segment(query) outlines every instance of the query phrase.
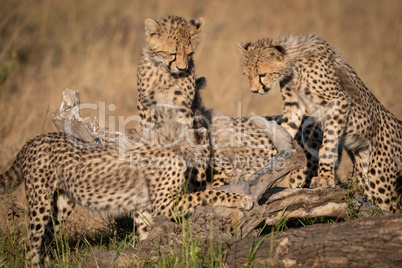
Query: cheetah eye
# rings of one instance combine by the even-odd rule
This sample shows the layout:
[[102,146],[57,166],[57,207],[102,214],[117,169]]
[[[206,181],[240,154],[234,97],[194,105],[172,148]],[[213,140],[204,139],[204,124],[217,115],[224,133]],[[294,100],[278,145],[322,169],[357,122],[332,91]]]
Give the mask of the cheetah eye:
[[194,53],[195,52],[191,52],[187,54],[187,57],[192,57]]
[[158,51],[160,52],[156,52],[157,55],[161,57],[166,58],[170,56],[170,53],[168,52],[162,51]]
[[174,56],[176,56],[176,53],[172,52],[174,53],[169,53],[169,55]]
[[260,74],[258,75],[260,79],[261,78],[262,78],[266,76],[266,74]]

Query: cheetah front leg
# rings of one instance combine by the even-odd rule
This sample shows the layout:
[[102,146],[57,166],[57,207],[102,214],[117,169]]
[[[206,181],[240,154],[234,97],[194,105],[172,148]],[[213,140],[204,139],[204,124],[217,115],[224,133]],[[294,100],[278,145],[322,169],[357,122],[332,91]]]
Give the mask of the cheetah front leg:
[[193,111],[191,110],[192,102],[195,93],[193,88],[193,85],[188,85],[186,90],[181,87],[186,87],[184,84],[180,86],[175,86],[175,87],[171,89],[174,93],[173,102],[173,106],[176,105],[178,106],[173,108],[177,109],[177,112],[176,112],[179,122],[184,125],[187,125],[190,129],[193,128]]
[[282,97],[284,104],[283,108],[284,114],[280,125],[286,129],[290,134],[293,139],[299,130],[302,120],[305,115],[307,111],[305,103],[299,99],[296,92],[292,90],[288,87],[285,87],[282,92]]
[[338,148],[341,136],[342,136],[347,116],[349,109],[349,105],[347,101],[338,100],[331,103],[325,107],[325,120],[323,126],[324,133],[323,134],[323,140],[319,152],[319,165],[318,176],[313,178],[311,182],[311,188],[326,187],[335,188],[335,167],[338,161]]
[[138,102],[137,107],[138,112],[141,119],[140,123],[143,128],[148,129],[150,128],[151,120],[150,112],[148,108],[149,107],[144,106],[142,102],[141,103],[142,98],[140,95],[139,99],[140,98]]

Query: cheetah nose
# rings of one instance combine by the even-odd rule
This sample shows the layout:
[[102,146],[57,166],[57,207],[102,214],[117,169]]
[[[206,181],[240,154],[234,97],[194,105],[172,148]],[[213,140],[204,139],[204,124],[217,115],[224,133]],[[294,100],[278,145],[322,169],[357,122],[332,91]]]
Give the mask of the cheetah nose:
[[256,93],[260,90],[257,89],[250,89],[252,93]]

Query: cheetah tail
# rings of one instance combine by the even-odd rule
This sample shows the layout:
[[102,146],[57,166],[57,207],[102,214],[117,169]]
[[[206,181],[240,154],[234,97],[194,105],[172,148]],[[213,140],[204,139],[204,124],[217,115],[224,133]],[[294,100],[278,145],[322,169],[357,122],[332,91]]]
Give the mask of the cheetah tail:
[[0,175],[0,194],[4,194],[7,193],[7,190],[14,190],[14,187],[17,187],[23,181],[23,177],[21,173],[21,169],[18,160],[15,160],[13,164],[5,173],[1,174]]

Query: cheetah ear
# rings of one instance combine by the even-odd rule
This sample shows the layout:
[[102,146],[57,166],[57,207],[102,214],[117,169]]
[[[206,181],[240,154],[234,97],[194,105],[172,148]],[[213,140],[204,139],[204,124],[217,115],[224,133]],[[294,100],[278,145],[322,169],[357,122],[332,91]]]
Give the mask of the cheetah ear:
[[145,20],[145,31],[146,35],[150,37],[155,35],[159,34],[160,26],[158,22],[152,19],[149,18]]
[[237,44],[239,51],[242,55],[246,54],[248,51],[249,46],[250,48],[251,43],[247,42],[249,43],[237,43]]
[[193,19],[189,21],[190,25],[193,26],[193,34],[197,34],[201,32],[204,28],[206,24],[206,23],[203,17],[198,17],[200,18]]
[[269,58],[275,57],[279,60],[283,60],[284,58],[284,50],[283,48],[279,46],[274,46],[276,47],[272,47],[265,50],[265,55]]

